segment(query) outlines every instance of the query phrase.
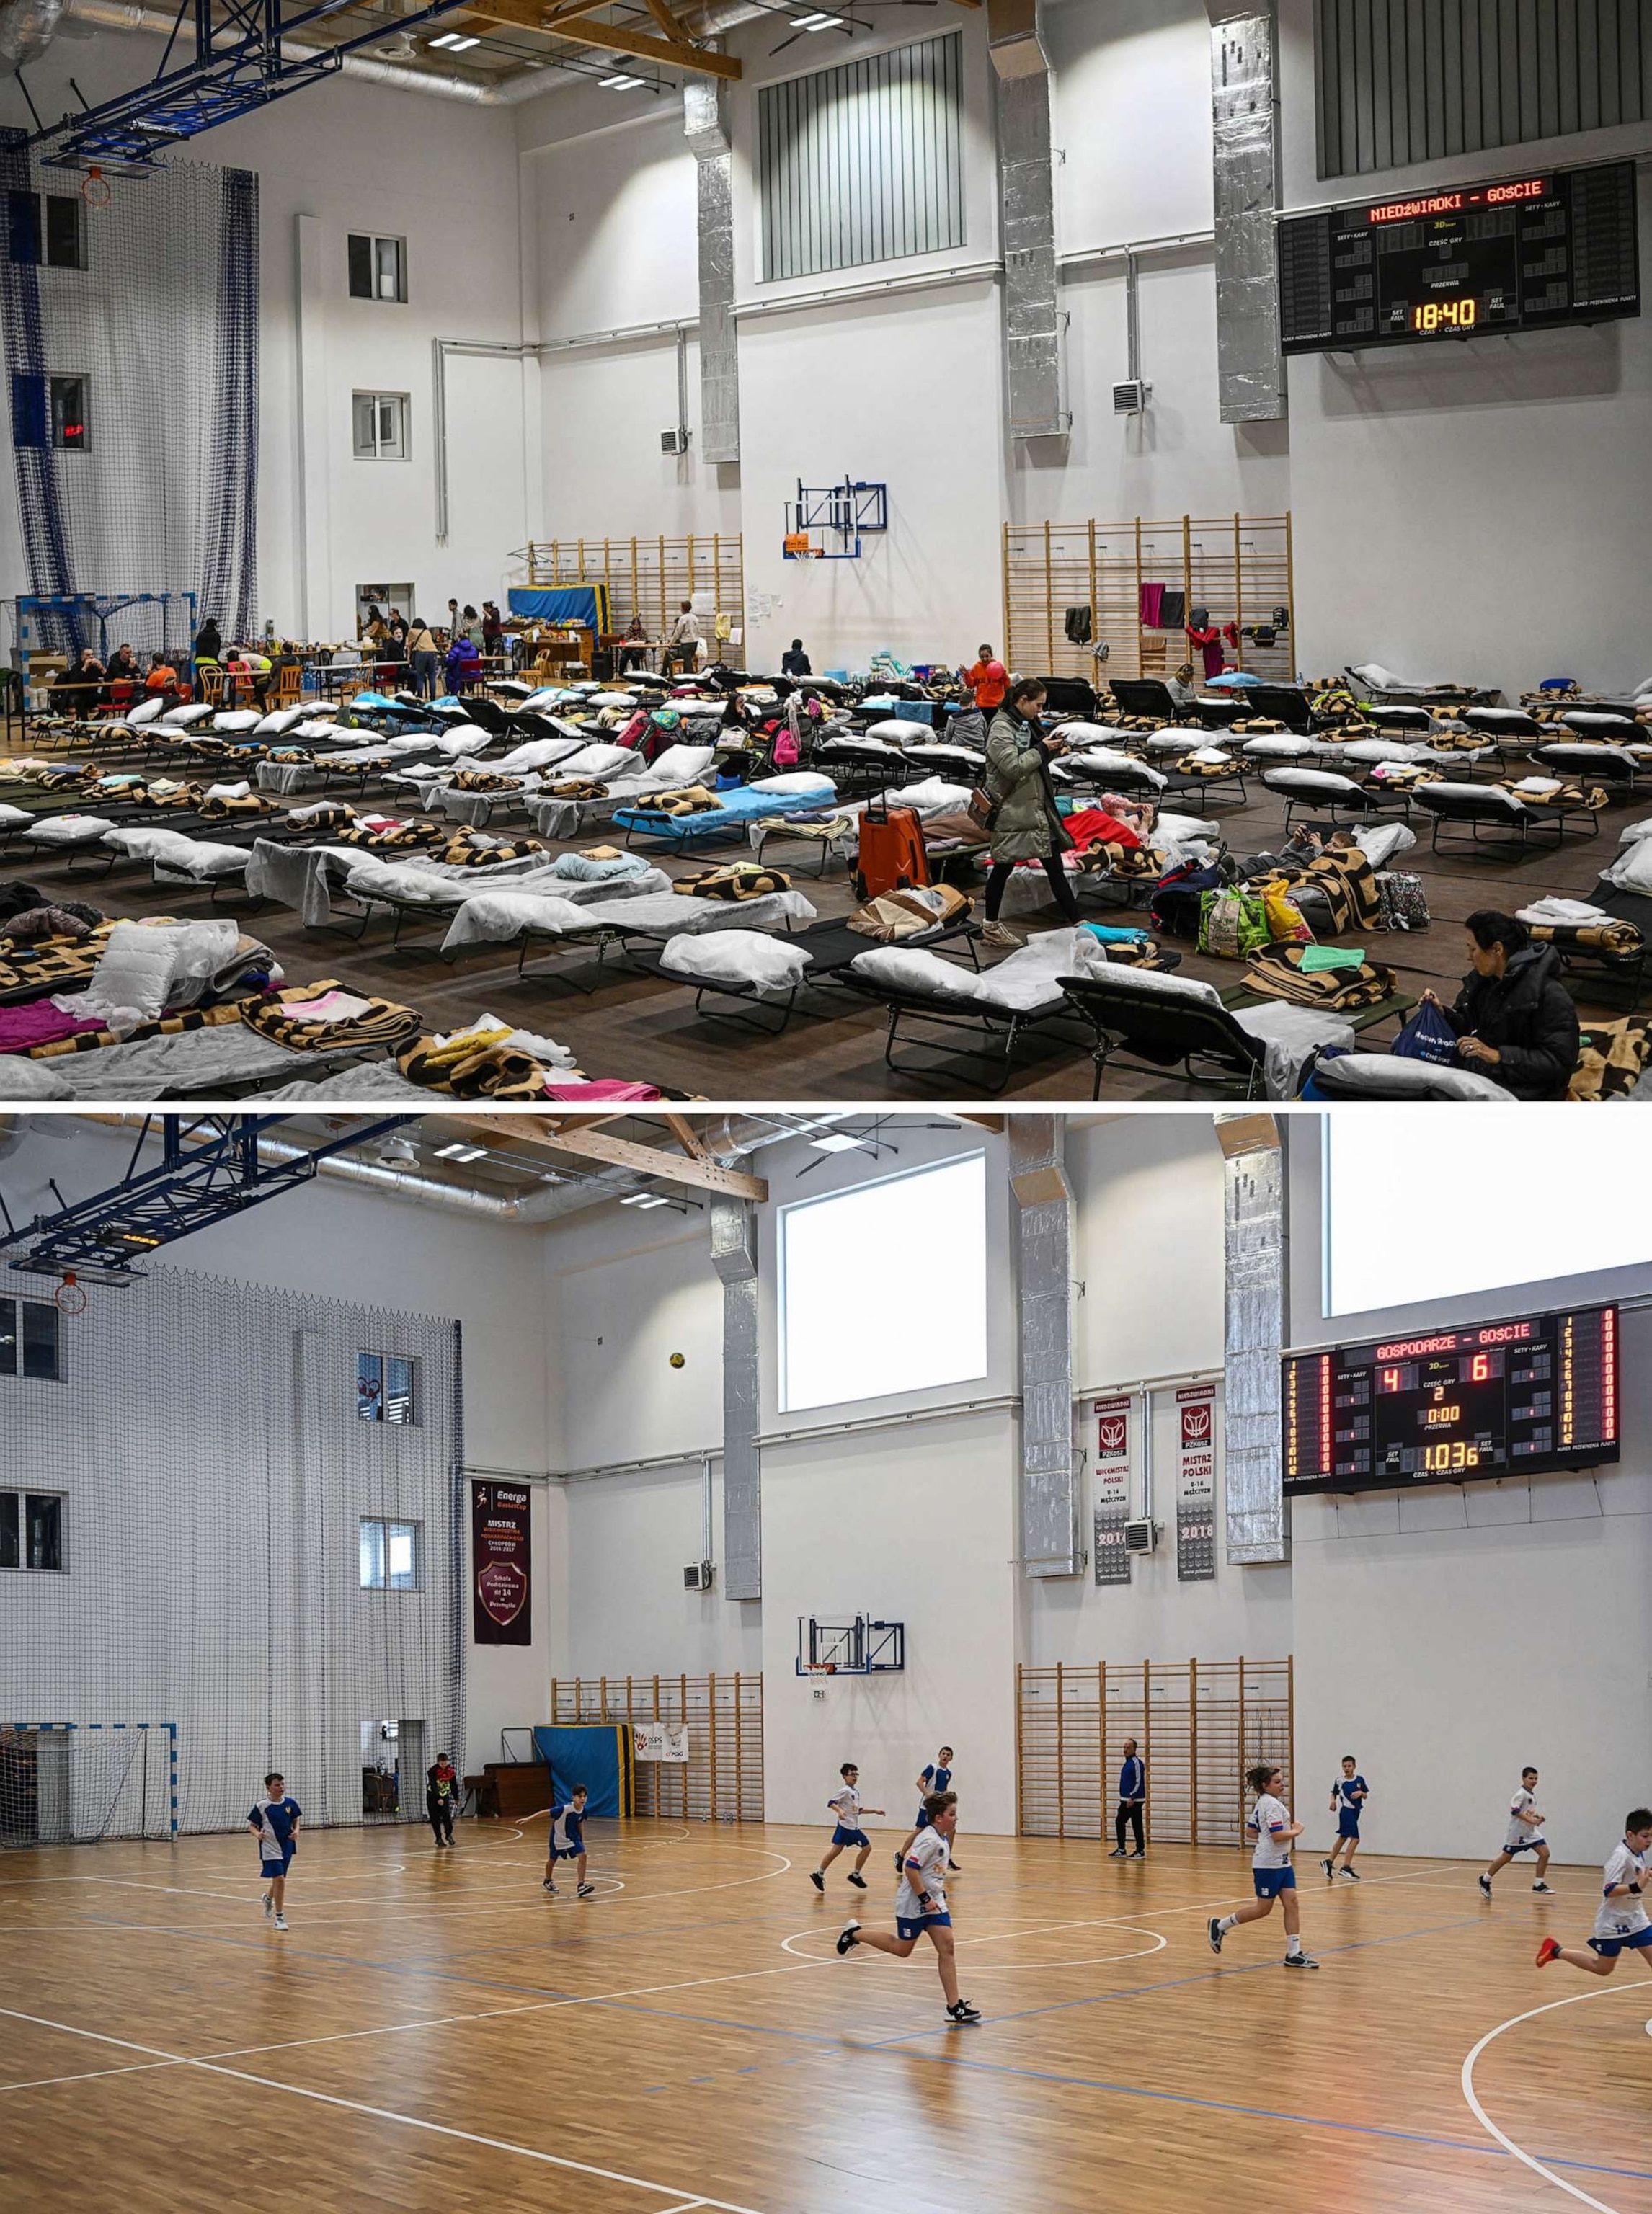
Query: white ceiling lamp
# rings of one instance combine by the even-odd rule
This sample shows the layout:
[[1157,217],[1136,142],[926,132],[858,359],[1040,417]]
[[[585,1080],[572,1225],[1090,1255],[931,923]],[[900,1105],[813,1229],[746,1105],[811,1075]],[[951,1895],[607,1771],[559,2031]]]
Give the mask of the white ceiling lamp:
[[851,1150],[870,1150],[866,1139],[845,1132],[832,1132],[812,1139],[809,1141],[812,1148],[825,1154],[842,1153]]
[[646,1192],[637,1192],[621,1198],[620,1203],[623,1206],[634,1207],[643,1209],[649,1209],[669,1206],[671,1202],[666,1196]]
[[487,1149],[484,1147],[469,1145],[462,1142],[455,1142],[437,1149],[434,1158],[452,1160],[458,1164],[467,1164],[485,1157]]
[[813,11],[805,16],[794,19],[797,29],[806,32],[817,32],[843,27],[846,19],[821,11]]
[[429,40],[431,49],[443,49],[454,53],[464,51],[480,43],[480,37],[474,35],[463,35],[452,31]]
[[627,90],[640,87],[645,81],[635,76],[621,73],[613,75],[600,80],[601,89],[615,90]]

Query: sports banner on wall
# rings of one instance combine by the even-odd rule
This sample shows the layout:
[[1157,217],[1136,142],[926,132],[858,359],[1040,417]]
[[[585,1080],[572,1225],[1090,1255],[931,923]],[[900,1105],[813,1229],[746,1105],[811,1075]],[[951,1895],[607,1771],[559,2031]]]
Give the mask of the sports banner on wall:
[[1129,1447],[1130,1398],[1125,1395],[1098,1399],[1092,1404],[1098,1428],[1093,1494],[1093,1546],[1094,1581],[1098,1585],[1129,1583],[1131,1566],[1124,1539],[1124,1526],[1129,1515],[1130,1451]]
[[472,1561],[474,1637],[476,1644],[525,1645],[531,1643],[530,1493],[526,1488],[475,1481],[472,1482]]
[[688,1733],[687,1724],[660,1722],[633,1722],[634,1756],[638,1761],[686,1764],[689,1758]]
[[1177,1391],[1178,1422],[1176,1509],[1178,1576],[1182,1581],[1212,1579],[1216,1574],[1215,1532],[1215,1385],[1184,1386]]

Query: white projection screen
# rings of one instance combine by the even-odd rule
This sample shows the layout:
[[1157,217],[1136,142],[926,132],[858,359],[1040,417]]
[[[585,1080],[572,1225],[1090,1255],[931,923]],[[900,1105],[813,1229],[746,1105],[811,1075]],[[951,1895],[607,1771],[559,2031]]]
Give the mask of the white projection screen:
[[1652,1263],[1652,1155],[1638,1116],[1628,1110],[1589,1113],[1585,1128],[1576,1128],[1576,1107],[1361,1107],[1327,1114],[1322,1121],[1324,1233],[1323,1312],[1328,1316],[1364,1313],[1444,1298]]
[[987,1374],[985,1162],[978,1153],[786,1206],[780,1213],[780,1410],[798,1411],[980,1379]]

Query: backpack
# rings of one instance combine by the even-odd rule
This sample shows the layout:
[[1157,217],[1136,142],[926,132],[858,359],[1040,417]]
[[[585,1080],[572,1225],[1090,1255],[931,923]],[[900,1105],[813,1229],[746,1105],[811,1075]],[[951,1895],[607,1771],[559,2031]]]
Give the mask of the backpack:
[[1411,930],[1426,928],[1431,920],[1422,877],[1410,872],[1386,872],[1377,873],[1376,882],[1379,901],[1379,927],[1388,930]]
[[1197,950],[1221,958],[1241,960],[1273,941],[1264,904],[1258,894],[1237,887],[1208,890],[1202,895]]
[[800,761],[800,750],[797,737],[789,728],[783,728],[775,735],[771,755],[772,767],[778,771],[797,768]]

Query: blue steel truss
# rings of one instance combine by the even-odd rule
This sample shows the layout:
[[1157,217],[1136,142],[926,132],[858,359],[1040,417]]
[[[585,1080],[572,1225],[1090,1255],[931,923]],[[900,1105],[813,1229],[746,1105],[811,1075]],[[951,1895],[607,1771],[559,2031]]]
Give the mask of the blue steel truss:
[[[156,1250],[309,1183],[330,1155],[361,1146],[417,1118],[402,1116],[370,1122],[278,1165],[260,1161],[258,1139],[287,1118],[278,1116],[146,1116],[125,1177],[113,1186],[35,1220],[21,1232],[10,1230],[0,1253],[9,1268],[40,1274],[61,1274],[119,1286],[142,1277],[140,1263]],[[162,1127],[164,1155],[157,1167],[135,1173],[141,1148],[156,1121]]]
[[[40,128],[23,143],[49,163],[136,171],[155,167],[157,153],[325,79],[339,70],[348,53],[387,37],[384,23],[323,49],[297,55],[284,52],[284,43],[338,13],[341,0],[316,0],[293,8],[278,0],[182,0],[155,76],[132,89]],[[400,33],[458,10],[463,0],[436,0],[436,3],[395,20],[393,28]],[[187,45],[193,58],[172,66],[180,43]]]

